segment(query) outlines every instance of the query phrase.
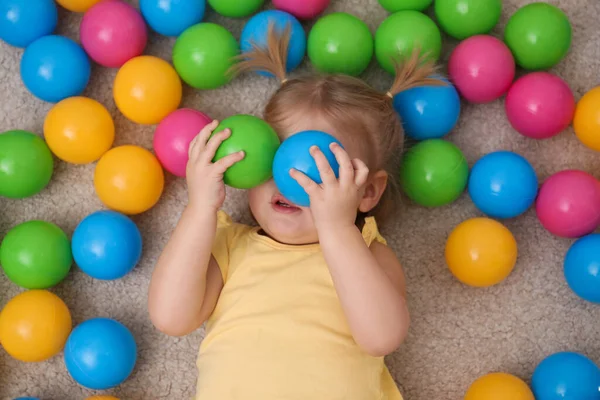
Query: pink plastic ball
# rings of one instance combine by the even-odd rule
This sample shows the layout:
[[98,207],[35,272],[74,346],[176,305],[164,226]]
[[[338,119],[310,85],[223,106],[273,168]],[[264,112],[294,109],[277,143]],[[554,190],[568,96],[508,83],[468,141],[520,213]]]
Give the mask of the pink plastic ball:
[[517,80],[510,89],[506,97],[505,107],[508,118],[513,128],[523,135],[535,139],[544,139],[552,137],[560,133],[570,125],[574,117],[576,103],[573,93],[567,84],[561,78],[547,72],[535,72],[526,75]]
[[463,98],[472,103],[487,103],[498,99],[508,91],[515,75],[515,62],[510,50],[500,39],[487,35],[477,35],[464,40],[455,48],[450,57],[448,67],[449,77]]
[[541,187],[536,202],[536,209],[539,220],[548,231],[556,236],[568,238],[577,238],[591,233],[600,226],[600,182],[587,172],[576,170],[566,170],[555,174],[548,178]]
[[188,154],[190,143],[212,119],[203,113],[189,108],[183,108],[173,112],[163,119],[156,128],[153,140],[153,145],[155,153],[161,164],[166,170],[175,175],[181,177],[186,177],[186,168],[189,158]]
[[273,0],[273,4],[275,8],[289,13],[300,19],[310,19],[314,18],[320,14],[329,6],[330,0]]
[[118,68],[132,58],[142,54],[147,44],[147,28],[144,20],[140,13],[132,6],[119,0],[105,0],[93,5],[84,15],[80,27],[80,41],[87,54],[96,62],[104,67]]

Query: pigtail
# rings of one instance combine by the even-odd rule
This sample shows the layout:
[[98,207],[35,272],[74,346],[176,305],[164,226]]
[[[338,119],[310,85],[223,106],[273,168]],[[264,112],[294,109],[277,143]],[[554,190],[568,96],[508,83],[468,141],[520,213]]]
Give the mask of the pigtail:
[[399,93],[412,88],[420,86],[441,86],[447,84],[439,79],[430,77],[437,73],[437,67],[435,63],[427,54],[422,55],[419,48],[415,48],[408,59],[403,62],[394,62],[395,73],[395,77],[391,87],[387,93],[388,96],[392,98]]

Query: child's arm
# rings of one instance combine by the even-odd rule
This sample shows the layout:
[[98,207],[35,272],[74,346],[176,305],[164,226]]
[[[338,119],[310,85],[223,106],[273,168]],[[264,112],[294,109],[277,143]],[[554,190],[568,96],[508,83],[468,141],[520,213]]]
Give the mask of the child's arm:
[[190,157],[187,169],[189,203],[183,213],[173,234],[159,258],[150,282],[148,303],[149,315],[154,325],[163,333],[174,336],[183,336],[195,330],[206,320],[213,310],[223,285],[223,281],[217,262],[211,254],[217,226],[217,212],[225,200],[225,189],[223,181],[223,174],[229,167],[243,158],[243,153],[232,154],[214,163],[212,161],[217,148],[231,134],[228,130],[218,133],[208,140],[218,121],[206,126],[190,146]]

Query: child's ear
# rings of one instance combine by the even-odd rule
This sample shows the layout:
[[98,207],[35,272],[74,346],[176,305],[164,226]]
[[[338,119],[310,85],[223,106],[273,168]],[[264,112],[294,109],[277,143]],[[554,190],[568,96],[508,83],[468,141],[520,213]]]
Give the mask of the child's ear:
[[380,170],[370,176],[365,186],[363,197],[359,205],[359,211],[363,213],[367,213],[377,206],[387,186],[388,180],[388,174],[385,170]]

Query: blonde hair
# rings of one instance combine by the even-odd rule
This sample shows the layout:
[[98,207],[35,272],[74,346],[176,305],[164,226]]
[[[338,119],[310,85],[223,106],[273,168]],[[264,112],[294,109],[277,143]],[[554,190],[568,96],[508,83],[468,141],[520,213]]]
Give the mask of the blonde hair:
[[394,204],[400,192],[397,178],[399,171],[404,142],[404,133],[400,119],[394,108],[393,97],[400,92],[423,85],[446,85],[443,81],[431,77],[436,71],[435,63],[425,56],[416,48],[404,62],[395,59],[395,78],[388,92],[380,92],[358,78],[340,74],[312,74],[295,78],[288,78],[286,63],[291,31],[289,27],[276,33],[273,23],[269,30],[265,48],[253,44],[253,50],[240,55],[231,72],[237,74],[250,71],[261,71],[269,73],[279,80],[281,85],[268,102],[265,108],[263,117],[277,132],[281,132],[289,115],[300,110],[315,113],[323,118],[349,141],[359,142],[365,154],[363,160],[371,171],[385,170],[388,174],[388,184],[379,204],[367,214],[382,219],[395,209]]

